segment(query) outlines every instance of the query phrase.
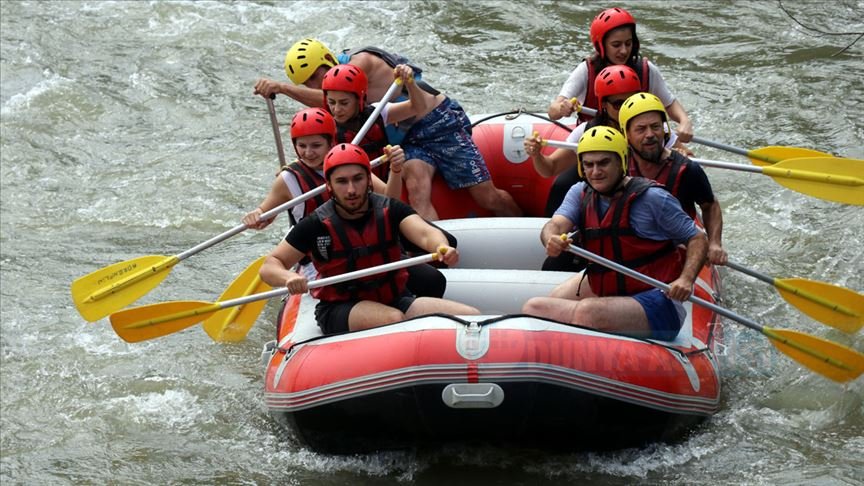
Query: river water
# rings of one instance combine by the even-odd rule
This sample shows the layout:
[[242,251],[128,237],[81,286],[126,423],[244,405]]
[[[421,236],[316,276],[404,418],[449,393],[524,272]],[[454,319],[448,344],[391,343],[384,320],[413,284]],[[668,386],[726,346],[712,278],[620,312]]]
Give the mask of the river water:
[[[242,344],[215,344],[198,328],[130,346],[116,337],[106,319],[88,324],[77,314],[69,294],[72,280],[109,264],[148,254],[176,254],[230,228],[264,195],[278,163],[265,103],[251,91],[259,75],[281,79],[284,51],[299,37],[317,36],[335,49],[372,44],[400,51],[425,68],[424,78],[460,101],[471,114],[502,112],[518,107],[543,112],[575,63],[590,50],[586,32],[591,18],[608,4],[567,2],[5,2],[0,3],[2,33],[0,111],[2,118],[2,262],[2,398],[1,482],[8,483],[56,483],[399,484],[750,483],[861,484],[864,480],[864,379],[842,386],[817,376],[777,352],[763,336],[733,323],[726,325],[727,354],[721,358],[725,379],[722,411],[680,442],[614,452],[552,455],[490,448],[395,452],[345,457],[316,454],[290,442],[266,413],[259,356],[261,344],[273,338],[273,302]],[[697,135],[747,148],[775,145],[808,147],[848,157],[863,158],[864,43],[834,56],[856,36],[824,36],[797,25],[775,2],[653,2],[623,3],[637,18],[644,53],[655,61],[693,119]],[[708,169],[724,211],[726,244],[733,259],[777,277],[799,276],[862,290],[864,214],[860,208],[835,204],[789,191],[761,175]],[[139,304],[186,299],[213,301],[240,270],[278,241],[282,228],[241,235],[183,262]],[[848,336],[799,314],[770,287],[735,272],[724,272],[725,306],[765,324],[799,330],[864,350],[863,334]],[[864,2],[784,2],[789,11],[810,28],[833,32],[863,32]],[[740,156],[693,145],[700,157],[746,163]],[[283,124],[300,105],[281,97],[276,106]]]

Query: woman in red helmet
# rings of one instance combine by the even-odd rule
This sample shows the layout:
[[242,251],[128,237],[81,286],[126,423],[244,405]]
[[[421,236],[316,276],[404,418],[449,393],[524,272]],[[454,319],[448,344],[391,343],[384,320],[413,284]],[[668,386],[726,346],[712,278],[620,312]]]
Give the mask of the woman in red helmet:
[[636,34],[636,21],[629,12],[620,8],[610,8],[597,15],[591,23],[590,32],[591,41],[595,51],[593,55],[579,64],[570,75],[556,98],[550,105],[548,113],[553,120],[573,114],[574,107],[570,100],[575,97],[584,107],[599,109],[596,93],[593,89],[595,75],[608,65],[628,65],[636,72],[642,85],[640,91],[652,93],[662,100],[671,119],[678,123],[677,132],[682,142],[687,143],[692,137],[693,133],[691,121],[682,105],[669,90],[657,67],[639,54],[640,43]]
[[[263,213],[315,188],[324,184],[323,169],[324,157],[334,144],[337,130],[336,124],[332,116],[320,108],[308,108],[296,113],[292,120],[290,131],[292,143],[298,159],[284,167],[276,177],[268,194],[258,207],[244,216],[242,220],[249,228],[262,229],[272,223],[273,219],[261,220],[260,217]],[[327,200],[326,192],[289,210],[289,216],[292,226]],[[387,152],[389,171],[399,173],[404,162],[404,154],[401,147],[383,147],[382,152]],[[391,194],[401,194],[401,177],[395,177],[386,184],[375,176],[373,183],[374,191]]]

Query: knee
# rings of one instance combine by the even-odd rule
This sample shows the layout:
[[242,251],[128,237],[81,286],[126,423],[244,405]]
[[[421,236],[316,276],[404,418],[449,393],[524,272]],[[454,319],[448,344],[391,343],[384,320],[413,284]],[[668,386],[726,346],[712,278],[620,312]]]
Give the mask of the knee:
[[532,297],[525,302],[522,307],[521,311],[523,314],[536,315],[540,315],[541,313],[543,298],[539,297]]
[[385,325],[394,323],[399,322],[405,320],[405,314],[398,309],[394,308],[390,308],[381,314],[381,321],[379,325]]

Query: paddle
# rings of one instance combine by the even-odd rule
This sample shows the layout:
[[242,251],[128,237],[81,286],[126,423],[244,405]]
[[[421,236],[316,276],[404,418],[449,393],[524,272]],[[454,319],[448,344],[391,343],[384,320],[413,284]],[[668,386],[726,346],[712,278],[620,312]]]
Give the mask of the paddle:
[[399,89],[402,83],[401,78],[396,78],[380,101],[376,106],[372,113],[361,128],[357,133],[351,142],[352,145],[358,145],[363,139],[379,116],[384,107],[393,97]]
[[780,279],[774,278],[730,261],[725,265],[776,287],[781,296],[788,302],[812,318],[848,333],[858,332],[864,324],[864,296],[847,288],[823,282],[797,278]]
[[781,146],[772,146],[764,147],[752,150],[748,150],[694,136],[691,140],[695,143],[746,156],[750,159],[753,164],[759,166],[767,166],[787,159],[796,158],[834,158],[832,154],[806,148]]
[[[243,223],[227,231],[174,256],[149,255],[113,264],[76,279],[71,286],[72,297],[78,311],[85,319],[91,322],[96,321],[130,304],[149,292],[165,279],[171,268],[183,260],[248,229]],[[281,212],[304,202],[326,191],[326,185],[321,185],[278,206],[262,214],[261,219],[273,218]],[[373,160],[371,166],[375,167],[383,162],[387,157],[382,156]]]
[[[209,303],[201,301],[174,301],[131,308],[110,315],[111,324],[118,336],[128,342],[137,342],[162,336],[176,332],[196,324],[212,314],[231,307],[243,305],[289,294],[288,288],[281,288],[232,300]],[[391,271],[433,261],[439,257],[440,253],[436,252],[351,272],[340,275],[312,281],[308,283],[308,289],[312,289],[335,284],[380,273]]]
[[[266,299],[250,303],[238,305],[216,313],[205,321],[202,326],[207,333],[214,341],[223,342],[238,342],[244,339],[267,303]],[[271,290],[273,288],[260,278],[259,270],[267,256],[262,256],[247,267],[220,296],[218,301],[227,301]]]
[[694,158],[693,161],[708,167],[722,168],[762,174],[771,177],[779,184],[800,193],[826,200],[845,204],[864,205],[864,160],[826,157],[788,159],[766,167],[749,166]]
[[[722,168],[762,174],[771,177],[778,183],[788,188],[807,195],[830,201],[855,205],[864,205],[864,160],[827,157],[787,159],[770,166],[760,167],[694,158],[689,159],[707,167]],[[575,150],[579,145],[574,143],[542,139],[541,144],[555,147]],[[817,166],[819,170],[812,170]]]
[[275,98],[275,94],[271,94],[270,96],[265,98],[267,105],[271,124],[277,149],[278,156],[280,164],[280,168],[287,166],[284,150],[284,146],[282,140],[274,105],[273,100]]
[[[753,164],[760,166],[770,165],[790,158],[817,157],[825,157],[834,158],[832,154],[806,148],[782,146],[772,146],[764,147],[752,150],[748,150],[694,136],[691,140],[696,143],[742,155],[747,156]],[[570,100],[574,106],[577,113],[583,113],[592,117],[597,115],[597,110],[581,106],[575,97]]]
[[[837,382],[847,382],[855,379],[864,372],[864,355],[852,349],[834,342],[796,331],[762,326],[725,308],[691,295],[688,300],[744,325],[765,335],[777,349],[809,369]],[[569,245],[569,251],[590,260],[661,290],[668,291],[670,287],[664,283],[574,245]],[[566,234],[561,238],[567,238]]]

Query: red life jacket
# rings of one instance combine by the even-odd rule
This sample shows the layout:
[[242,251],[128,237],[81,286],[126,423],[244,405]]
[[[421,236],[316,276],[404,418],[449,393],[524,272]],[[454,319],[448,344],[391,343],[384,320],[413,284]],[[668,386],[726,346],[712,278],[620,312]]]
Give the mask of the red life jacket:
[[[649,188],[658,186],[650,180],[636,177],[631,179],[624,189],[612,198],[608,209],[602,219],[599,213],[599,194],[587,185],[582,195],[580,231],[585,249],[589,251],[666,283],[672,282],[679,277],[683,267],[683,262],[675,244],[671,240],[661,241],[645,239],[637,236],[630,224],[630,210],[633,203]],[[591,289],[597,296],[622,296],[633,295],[653,287],[597,264],[590,264],[587,269]]]
[[[319,252],[312,252],[312,259],[320,278],[324,278],[400,260],[401,250],[398,235],[398,228],[391,227],[389,216],[389,198],[373,194],[369,195],[371,213],[361,232],[343,220],[336,212],[334,201],[329,201],[316,210],[315,214],[328,230],[330,243],[326,249],[327,259],[323,260],[319,253],[326,253],[319,248]],[[337,284],[313,289],[310,292],[313,297],[329,302],[353,300],[369,300],[389,305],[405,292],[408,275],[406,268]]]
[[[594,64],[590,58],[585,60],[588,71],[586,94],[585,100],[582,106],[600,111],[599,101],[597,98],[594,88],[595,80],[598,73],[595,69]],[[645,92],[649,92],[649,85],[650,71],[647,58],[641,57],[641,62],[638,61],[632,64],[628,62],[627,65],[634,69],[641,82],[641,91]],[[580,113],[579,118],[580,122],[588,122],[592,117]]]
[[[688,167],[689,161],[682,157],[675,157],[673,152],[673,155],[668,162],[664,163],[657,175],[653,180],[663,187],[680,201],[679,193],[681,188],[681,182],[684,174]],[[644,177],[639,170],[638,165],[634,162],[629,165],[629,175],[633,177]],[[681,208],[695,220],[697,212],[692,204],[690,208]]]
[[[361,141],[358,145],[364,150],[371,160],[383,155],[383,148],[389,143],[383,119],[379,116]],[[360,113],[347,122],[342,124],[337,124],[336,143],[352,143],[354,138],[374,111],[374,107],[370,106],[366,106]],[[386,181],[389,173],[385,165],[382,165],[372,170],[379,178]]]
[[[324,179],[316,170],[312,169],[297,160],[281,169],[292,173],[298,182],[301,190],[302,195],[312,190],[325,183]],[[318,207],[324,204],[329,198],[329,192],[326,191],[310,199],[306,200],[303,214],[306,216],[312,213]],[[292,211],[288,211],[289,218],[292,226],[298,224]],[[293,195],[296,197],[300,195]]]

